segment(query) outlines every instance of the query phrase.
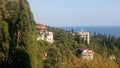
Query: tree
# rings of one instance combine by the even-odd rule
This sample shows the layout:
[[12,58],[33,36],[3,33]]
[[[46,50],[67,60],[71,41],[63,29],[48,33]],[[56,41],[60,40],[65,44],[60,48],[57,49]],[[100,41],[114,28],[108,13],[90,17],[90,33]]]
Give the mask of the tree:
[[[5,63],[7,62],[7,65],[3,65],[5,66],[13,68],[40,68],[42,67],[41,62],[40,52],[39,51],[36,40],[36,37],[35,22],[27,0],[0,0],[0,55],[1,57],[5,57],[5,60],[7,56],[8,58],[8,59]],[[25,64],[22,63],[25,62]],[[10,40],[10,44],[9,42]],[[0,66],[1,68],[1,64]]]
[[45,63],[44,68],[63,68],[62,63],[62,56],[59,50],[56,46],[51,47],[48,51],[48,55],[46,61],[45,59]]

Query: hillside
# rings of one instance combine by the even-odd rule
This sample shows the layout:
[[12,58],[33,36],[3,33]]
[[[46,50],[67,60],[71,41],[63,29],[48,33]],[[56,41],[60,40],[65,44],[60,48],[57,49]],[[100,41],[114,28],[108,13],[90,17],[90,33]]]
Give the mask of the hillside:
[[[119,61],[120,55],[120,46],[119,48],[120,42],[120,38],[117,38],[113,36],[109,35],[110,36],[104,35],[99,34],[91,36],[90,44],[86,44],[80,36],[75,32],[73,33],[76,35],[71,34],[72,31],[66,31],[62,29],[52,27],[48,27],[48,30],[53,32],[54,33],[54,37],[55,41],[53,44],[50,44],[46,46],[43,46],[47,44],[45,43],[44,45],[43,43],[39,45],[44,48],[41,48],[44,50],[41,50],[47,52],[48,55],[47,56],[46,60],[43,61],[44,65],[45,63],[45,68],[51,67],[56,68],[56,67],[59,68],[69,68],[67,67],[72,68],[110,68],[108,67],[115,68],[119,68],[120,66],[120,59]],[[76,53],[77,49],[82,48],[82,47],[86,47],[94,51],[94,57],[92,61],[90,61],[90,62],[83,59],[82,59],[81,55],[79,51],[77,52]],[[42,42],[42,41],[43,40],[39,41],[40,42]],[[55,66],[55,64],[57,65],[59,66]],[[110,58],[113,57],[113,59]],[[58,62],[60,63],[55,63]],[[58,52],[55,52],[56,51]]]
[[[35,29],[36,24],[33,18],[32,12],[31,11],[27,0],[0,0],[0,68],[119,68],[120,66],[120,38],[117,38],[113,36],[108,35],[110,36],[100,35],[101,34],[91,36],[90,44],[86,44],[80,36],[75,32],[71,31],[66,31],[62,29],[47,26],[47,30],[53,32],[55,41],[52,43],[48,43],[47,41],[43,40],[36,40],[37,38],[37,32],[36,27]],[[88,53],[87,57],[89,57],[89,55],[94,54],[91,60],[82,58],[82,56],[86,56],[86,54],[83,55],[84,51],[85,52],[88,51]],[[70,32],[72,32],[76,35],[74,35]],[[109,58],[112,57],[112,59]]]
[[37,56],[39,56],[40,55],[38,47],[36,43],[36,31],[34,25],[35,27],[35,22],[33,18],[33,16],[28,3],[27,0],[0,0],[0,68],[37,68],[42,67],[42,64],[39,62],[41,62],[41,58]]

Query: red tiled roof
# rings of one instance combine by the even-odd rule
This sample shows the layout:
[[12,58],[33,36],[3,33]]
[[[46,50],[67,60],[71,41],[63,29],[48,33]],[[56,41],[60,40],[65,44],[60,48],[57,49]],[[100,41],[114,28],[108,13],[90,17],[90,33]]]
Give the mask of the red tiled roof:
[[48,28],[42,25],[36,25],[38,26],[34,26],[38,29],[46,29]]

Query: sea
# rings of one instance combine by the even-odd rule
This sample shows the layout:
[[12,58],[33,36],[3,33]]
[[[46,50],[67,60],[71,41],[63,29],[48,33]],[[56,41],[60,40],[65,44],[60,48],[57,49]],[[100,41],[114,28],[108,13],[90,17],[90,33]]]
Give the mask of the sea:
[[73,29],[74,32],[80,32],[82,29],[86,32],[90,32],[92,36],[94,33],[98,34],[107,35],[108,36],[109,35],[114,36],[118,38],[120,38],[120,26],[65,26],[63,27],[58,27],[61,28],[65,30],[69,30]]

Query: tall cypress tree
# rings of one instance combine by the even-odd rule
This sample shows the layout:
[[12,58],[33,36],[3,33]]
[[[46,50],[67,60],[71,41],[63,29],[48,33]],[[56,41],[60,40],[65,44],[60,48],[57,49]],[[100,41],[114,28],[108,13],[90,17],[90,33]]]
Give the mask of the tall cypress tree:
[[36,44],[36,32],[34,26],[35,26],[35,22],[34,22],[32,14],[27,1],[25,0],[21,0],[19,1],[20,15],[20,20],[18,24],[19,24],[18,27],[19,28],[17,33],[21,32],[20,33],[20,37],[18,38],[20,38],[19,42],[19,46],[24,46],[25,48],[25,50],[28,54],[30,58],[30,62],[31,68],[40,68],[41,66],[42,65],[38,63],[40,63],[39,60],[40,62],[39,58],[40,60],[40,55],[38,51],[38,46]]
[[[37,36],[35,28],[35,22],[33,18],[33,16],[28,3],[27,0],[0,0],[1,5],[0,8],[0,55],[4,53],[5,56],[9,55],[8,56],[8,58],[6,67],[9,68],[40,68],[42,67],[40,54],[39,51],[36,41],[36,34]],[[10,35],[10,39],[9,38]],[[9,41],[10,40],[10,44]],[[0,66],[1,68],[1,64]]]

